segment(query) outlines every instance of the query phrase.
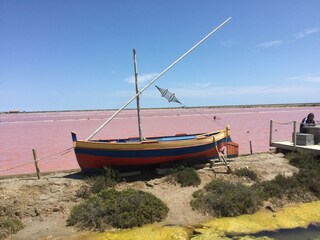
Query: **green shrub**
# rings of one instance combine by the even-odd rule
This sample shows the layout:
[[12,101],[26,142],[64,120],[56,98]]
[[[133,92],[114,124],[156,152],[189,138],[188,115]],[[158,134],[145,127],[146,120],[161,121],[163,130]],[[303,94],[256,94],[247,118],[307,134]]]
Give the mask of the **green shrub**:
[[236,169],[233,173],[238,176],[241,177],[246,177],[252,180],[253,181],[257,181],[258,179],[258,178],[257,174],[253,171],[247,168],[243,168],[239,169]]
[[312,193],[318,198],[320,198],[320,174],[319,176],[320,168],[320,161],[316,156],[311,154],[307,152],[293,152],[286,155],[286,158],[288,158],[291,165],[293,165],[299,168],[301,170],[297,173],[293,175],[297,180],[302,188]]
[[320,170],[320,160],[318,159],[313,155],[309,153],[305,152],[291,152],[287,154],[286,157],[289,161],[290,164],[300,169],[316,169]]
[[255,212],[259,209],[262,204],[262,201],[258,194],[249,187],[242,184],[235,184],[221,180],[215,180],[206,185],[204,189],[196,192],[192,195],[196,198],[191,201],[191,206],[195,209],[201,212],[220,217],[221,216],[237,216],[243,214],[250,214]]
[[174,180],[178,183],[183,187],[190,186],[198,186],[201,182],[201,180],[197,172],[194,168],[190,167],[187,167],[181,166],[175,169],[174,168],[172,175]]
[[4,239],[10,235],[15,233],[22,229],[23,229],[23,225],[21,221],[18,219],[14,217],[0,217],[0,239]]
[[320,198],[320,173],[318,169],[301,169],[298,173],[294,175],[294,176],[300,184],[303,187],[307,190],[311,192],[318,198]]
[[[194,199],[191,203],[193,208],[205,213],[216,216],[236,216],[242,214],[255,212],[262,204],[262,200],[267,200],[271,198],[286,199],[297,201],[303,201],[312,199],[312,195],[320,199],[320,161],[312,155],[304,153],[291,153],[286,156],[292,165],[300,168],[300,171],[292,176],[288,177],[278,174],[273,180],[261,182],[249,187],[239,184],[235,184],[219,180],[213,181],[206,185],[203,190],[196,191],[193,195]],[[244,176],[249,178],[254,181],[258,179],[255,173],[247,169],[240,169],[233,172],[238,176]]]
[[90,197],[92,195],[92,191],[90,187],[86,186],[82,186],[76,191],[76,195],[77,197],[85,199]]
[[295,177],[288,177],[278,174],[275,178],[275,179],[269,181],[265,181],[259,184],[255,185],[256,189],[259,189],[262,194],[264,197],[264,199],[274,198],[281,198],[286,197],[290,199],[292,199],[298,193],[299,193],[301,188],[298,181]]
[[115,186],[118,180],[118,172],[110,168],[104,168],[103,173],[103,175],[101,176],[96,177],[96,178],[93,185],[91,189],[92,193],[97,193],[106,188],[113,187]]
[[104,189],[99,193],[91,197],[73,208],[67,221],[69,225],[74,225],[82,229],[93,229],[104,230],[106,227],[111,226],[117,228],[129,228],[155,222],[160,221],[166,217],[169,210],[167,206],[159,199],[152,194],[131,189],[121,191],[117,191],[113,189]]
[[70,214],[68,219],[67,220],[67,224],[70,225],[74,225],[81,229],[97,229],[102,230],[105,228],[105,224],[99,221],[100,213],[103,206],[103,203],[100,198],[99,198],[95,195],[94,195],[80,204],[73,207]]

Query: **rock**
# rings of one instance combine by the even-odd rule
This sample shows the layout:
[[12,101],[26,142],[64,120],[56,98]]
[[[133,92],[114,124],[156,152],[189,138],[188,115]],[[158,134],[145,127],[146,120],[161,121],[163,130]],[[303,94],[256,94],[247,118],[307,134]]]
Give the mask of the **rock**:
[[272,212],[275,212],[273,204],[270,202],[268,201],[264,203],[264,205],[265,209],[266,209]]
[[277,153],[275,154],[279,157],[283,157],[286,156],[282,153]]
[[153,189],[154,185],[152,181],[147,181],[149,182],[145,182],[146,186],[148,187],[152,187]]
[[46,194],[41,194],[39,197],[40,200],[45,201],[43,200],[48,200],[50,197],[50,195]]
[[159,179],[153,179],[155,180],[151,180],[144,183],[149,187],[153,187],[162,183],[161,182]]
[[62,193],[62,191],[61,187],[52,186],[51,188],[50,186],[50,192],[53,193],[58,193],[58,192]]

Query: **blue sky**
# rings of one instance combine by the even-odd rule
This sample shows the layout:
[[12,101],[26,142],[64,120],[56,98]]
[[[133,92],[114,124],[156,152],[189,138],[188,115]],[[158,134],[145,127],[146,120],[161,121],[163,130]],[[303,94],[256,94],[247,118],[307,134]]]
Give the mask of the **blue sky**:
[[[132,49],[136,48],[140,88],[162,71],[227,18],[232,17],[231,21],[218,31],[156,82],[159,87],[170,89],[185,106],[203,106],[319,102],[320,90],[320,0],[267,0],[263,1],[251,0],[148,0],[53,0],[1,0],[0,5],[0,111],[16,110],[27,111],[112,109],[121,107],[134,94]],[[168,103],[152,85],[141,97],[141,107],[178,107],[177,103]]]

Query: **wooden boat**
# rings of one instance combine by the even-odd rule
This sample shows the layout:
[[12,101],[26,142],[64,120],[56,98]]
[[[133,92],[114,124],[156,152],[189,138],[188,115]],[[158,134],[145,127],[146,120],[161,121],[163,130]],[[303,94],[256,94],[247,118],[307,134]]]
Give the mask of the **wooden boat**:
[[138,138],[134,139],[95,140],[89,141],[78,141],[75,133],[72,133],[75,151],[76,156],[81,169],[95,169],[105,167],[124,167],[135,166],[158,165],[165,163],[189,160],[194,160],[199,162],[218,157],[219,152],[225,145],[228,157],[233,157],[238,155],[238,149],[237,144],[232,142],[230,136],[230,128],[227,127],[226,129],[210,133],[196,134],[187,134],[172,136],[168,136],[153,138],[148,138],[142,141]]
[[[237,144],[232,142],[230,136],[230,129],[227,125],[225,129],[213,132],[193,134],[181,134],[173,136],[167,136],[148,138],[143,138],[141,133],[139,95],[179,61],[189,53],[229,20],[230,18],[215,29],[161,73],[140,91],[138,89],[138,83],[136,67],[135,50],[134,51],[134,63],[136,86],[136,95],[129,100],[126,104],[115,113],[86,140],[78,140],[76,134],[72,132],[72,137],[74,145],[74,149],[77,160],[82,170],[88,170],[106,167],[127,167],[153,165],[157,165],[166,163],[190,160],[202,161],[218,157],[220,151],[225,145],[229,156],[235,156],[239,153]],[[139,138],[99,140],[91,140],[93,136],[97,133],[130,103],[135,99],[137,100],[138,125],[139,129]]]

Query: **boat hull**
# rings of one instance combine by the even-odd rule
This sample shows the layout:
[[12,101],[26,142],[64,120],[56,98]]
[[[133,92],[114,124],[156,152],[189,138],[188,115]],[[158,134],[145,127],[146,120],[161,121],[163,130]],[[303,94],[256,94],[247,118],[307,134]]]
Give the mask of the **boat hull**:
[[219,149],[231,142],[231,139],[227,130],[212,133],[177,136],[173,136],[157,138],[153,138],[145,141],[133,141],[129,139],[122,140],[94,141],[77,141],[75,134],[73,137],[75,154],[80,167],[83,170],[97,169],[105,167],[111,167],[116,168],[123,167],[138,166],[157,165],[166,163],[183,161],[188,160],[192,160],[201,161],[217,157]]

